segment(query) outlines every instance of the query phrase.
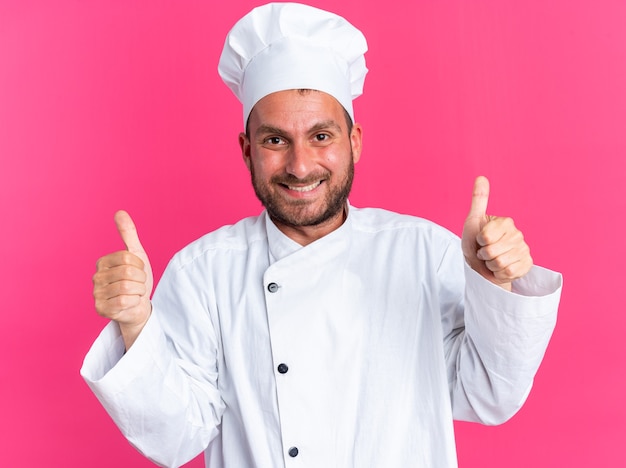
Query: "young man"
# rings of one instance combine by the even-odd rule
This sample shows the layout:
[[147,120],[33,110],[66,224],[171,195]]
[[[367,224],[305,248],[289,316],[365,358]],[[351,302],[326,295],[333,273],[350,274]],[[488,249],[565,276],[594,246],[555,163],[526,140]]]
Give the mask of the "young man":
[[248,13],[230,32],[220,62],[220,74],[243,103],[245,131],[238,137],[256,194],[266,208],[263,214],[213,232],[186,247],[172,259],[150,302],[153,275],[131,219],[124,211],[116,214],[116,224],[127,249],[100,258],[93,283],[97,312],[111,320],[84,360],[83,376],[131,443],[154,461],[176,467],[203,451],[209,467],[456,467],[452,418],[495,424],[505,421],[523,404],[554,327],[561,286],[560,275],[532,265],[528,247],[510,218],[487,216],[488,181],[480,176],[476,181],[462,239],[425,220],[377,209],[358,209],[347,204],[356,163],[361,155],[361,126],[354,122],[352,99],[361,93],[365,72],[365,38],[350,23],[330,13],[297,4],[270,4]]

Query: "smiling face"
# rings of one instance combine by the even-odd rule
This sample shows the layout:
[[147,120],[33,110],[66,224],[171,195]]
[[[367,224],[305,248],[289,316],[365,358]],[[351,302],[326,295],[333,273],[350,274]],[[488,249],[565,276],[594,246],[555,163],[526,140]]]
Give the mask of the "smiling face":
[[354,174],[354,164],[358,161],[361,151],[361,128],[357,123],[349,131],[344,108],[331,96],[322,92],[310,90],[288,90],[270,94],[259,101],[251,112],[248,125],[248,136],[242,133],[239,138],[244,160],[250,171],[255,192],[265,207],[274,223],[287,235],[301,244],[305,244],[325,235],[340,226],[344,219],[344,210]]

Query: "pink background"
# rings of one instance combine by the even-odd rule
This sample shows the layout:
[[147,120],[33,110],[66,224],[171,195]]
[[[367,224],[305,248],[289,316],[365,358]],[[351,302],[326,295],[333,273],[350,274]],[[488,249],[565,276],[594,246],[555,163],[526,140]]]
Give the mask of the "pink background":
[[[475,174],[486,174],[492,181],[491,213],[513,216],[526,235],[537,263],[564,272],[565,284],[558,326],[526,406],[509,422],[499,428],[457,423],[460,467],[626,467],[626,404],[624,275],[626,194],[626,4],[622,1],[573,2],[568,0],[416,1],[315,0],[314,4],[343,14],[366,33],[370,46],[365,94],[355,102],[357,119],[364,125],[364,148],[351,201],[356,206],[378,206],[427,217],[460,234]],[[151,466],[123,438],[78,375],[83,356],[105,322],[92,310],[91,279],[97,257],[122,247],[111,218],[116,209],[125,208],[134,216],[158,277],[173,253],[205,232],[260,211],[238,151],[237,134],[241,126],[240,106],[215,73],[226,30],[256,3],[249,1],[144,1],[0,0],[0,246],[2,307],[0,333],[0,465],[10,467],[68,467]],[[199,458],[188,466],[201,467]]]

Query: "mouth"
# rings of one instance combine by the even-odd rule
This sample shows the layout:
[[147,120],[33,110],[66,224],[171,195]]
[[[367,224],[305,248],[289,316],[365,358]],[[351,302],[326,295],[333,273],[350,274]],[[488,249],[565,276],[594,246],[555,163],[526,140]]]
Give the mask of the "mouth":
[[297,186],[285,184],[281,184],[290,190],[298,192],[303,193],[309,192],[315,189],[322,184],[322,180],[319,180],[311,184],[304,186]]

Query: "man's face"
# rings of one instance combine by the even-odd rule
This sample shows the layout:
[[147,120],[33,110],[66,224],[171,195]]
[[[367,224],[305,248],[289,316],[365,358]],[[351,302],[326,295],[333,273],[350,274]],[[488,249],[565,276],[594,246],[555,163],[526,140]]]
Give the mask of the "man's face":
[[259,101],[251,112],[248,125],[248,136],[241,134],[239,139],[244,159],[251,173],[254,190],[273,220],[279,227],[300,228],[315,226],[326,226],[329,233],[343,222],[343,212],[352,183],[354,166],[361,154],[361,127],[356,123],[349,134],[344,108],[331,95],[317,91],[288,90],[270,94]]

